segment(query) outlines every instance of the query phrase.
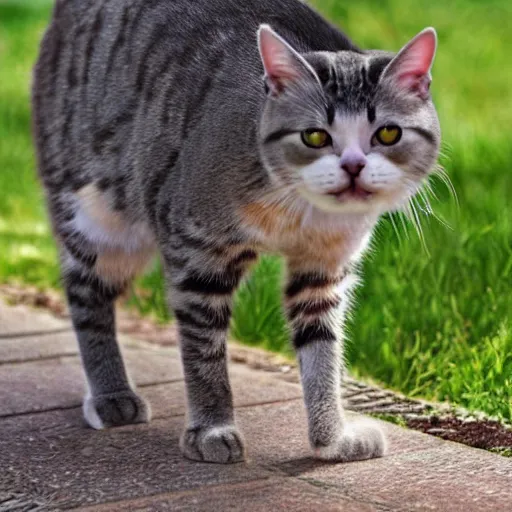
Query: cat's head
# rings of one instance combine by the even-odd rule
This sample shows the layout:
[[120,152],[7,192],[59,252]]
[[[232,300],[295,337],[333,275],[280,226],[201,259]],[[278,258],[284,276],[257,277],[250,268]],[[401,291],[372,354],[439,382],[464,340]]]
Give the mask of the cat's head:
[[431,27],[421,32],[396,54],[377,51],[358,53],[352,51],[299,53],[266,24],[258,31],[260,52],[264,67],[267,98],[260,126],[260,149],[263,160],[277,187],[301,196],[322,211],[377,214],[400,208],[417,191],[436,163],[440,142],[440,129],[436,111],[429,94],[430,74],[436,48],[436,33]]

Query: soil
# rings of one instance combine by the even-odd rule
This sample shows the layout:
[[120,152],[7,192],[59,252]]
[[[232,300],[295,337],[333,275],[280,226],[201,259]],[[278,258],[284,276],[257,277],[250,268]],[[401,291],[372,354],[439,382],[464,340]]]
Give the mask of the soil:
[[408,427],[417,430],[451,441],[462,443],[477,448],[487,449],[508,447],[512,447],[512,430],[504,427],[501,423],[495,421],[485,420],[465,420],[455,417],[441,417],[434,416],[424,419],[411,419],[406,422]]
[[[405,397],[391,391],[357,381],[347,377],[344,383],[344,399],[349,409],[372,414],[410,428],[451,441],[462,443],[472,447],[490,450],[503,455],[512,456],[512,428],[490,419],[472,417],[469,413],[459,418],[447,404],[434,404]],[[144,318],[125,308],[117,308],[117,322],[119,332],[151,343],[168,346],[177,344],[177,331],[175,325],[161,325],[148,318]],[[296,363],[282,356],[258,349],[241,346],[236,343],[232,343],[229,350],[230,358],[234,362],[246,364],[255,369],[280,373],[284,379],[293,382],[300,382]],[[0,285],[0,293],[10,304],[20,304],[47,309],[59,318],[69,318],[67,307],[61,295],[55,291],[41,291],[34,287],[21,287],[13,285]],[[441,415],[435,412],[440,410],[445,410]]]

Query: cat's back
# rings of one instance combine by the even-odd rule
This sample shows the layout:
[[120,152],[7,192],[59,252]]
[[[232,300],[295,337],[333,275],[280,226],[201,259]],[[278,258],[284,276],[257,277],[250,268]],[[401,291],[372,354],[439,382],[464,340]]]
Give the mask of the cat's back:
[[[40,156],[50,155],[51,164],[39,166],[44,177],[60,175],[55,186],[77,180],[76,186],[109,172],[111,181],[120,181],[141,162],[170,161],[201,116],[206,99],[217,94],[216,87],[228,88],[238,110],[259,108],[255,97],[263,101],[261,78],[263,72],[256,45],[256,29],[262,23],[270,23],[301,50],[332,50],[349,48],[350,44],[345,37],[299,0],[93,0],[57,0],[51,23],[43,40],[33,80],[34,132]],[[161,154],[163,147],[173,149],[169,154]]]
[[231,58],[235,62],[243,54],[243,66],[252,66],[253,72],[240,83],[250,85],[253,78],[259,79],[262,71],[256,47],[256,29],[262,23],[270,23],[301,50],[328,50],[345,49],[351,46],[348,39],[299,0],[155,0],[57,0],[50,26],[42,43],[40,55],[35,72],[35,100],[46,98],[46,105],[50,110],[67,111],[68,118],[73,116],[66,106],[72,105],[84,107],[79,113],[82,125],[94,115],[94,121],[124,116],[126,107],[134,107],[153,99],[166,86],[174,86],[174,92],[211,75],[214,67]]

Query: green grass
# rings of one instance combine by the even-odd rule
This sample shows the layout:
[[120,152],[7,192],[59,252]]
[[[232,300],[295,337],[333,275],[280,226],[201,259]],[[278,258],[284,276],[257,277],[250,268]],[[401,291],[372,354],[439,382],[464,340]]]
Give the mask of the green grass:
[[[433,25],[438,29],[440,45],[434,71],[433,93],[439,110],[444,137],[443,163],[457,190],[460,207],[439,182],[436,186],[439,198],[433,209],[451,225],[450,230],[434,219],[423,220],[426,250],[412,229],[401,229],[398,237],[389,221],[383,221],[375,238],[374,249],[364,264],[364,286],[359,290],[349,327],[348,359],[354,374],[370,377],[407,394],[448,401],[512,420],[512,150],[509,128],[512,124],[512,36],[508,26],[512,16],[512,3],[507,0],[363,0],[356,2],[318,0],[314,2],[323,13],[344,28],[363,47],[397,49],[424,26]],[[0,2],[0,281],[17,280],[42,286],[58,286],[56,256],[35,175],[29,125],[28,90],[30,70],[49,11],[48,2]],[[290,350],[279,302],[281,262],[267,257],[238,293],[232,332],[240,341],[278,351]],[[141,311],[165,317],[164,295],[160,274],[157,268],[137,284],[138,294],[131,302]]]
[[505,457],[508,457],[512,458],[512,448],[508,447],[499,447],[495,448],[491,448],[489,451]]
[[397,425],[404,428],[407,428],[407,422],[404,417],[398,414],[375,413],[371,413],[371,416],[378,419]]

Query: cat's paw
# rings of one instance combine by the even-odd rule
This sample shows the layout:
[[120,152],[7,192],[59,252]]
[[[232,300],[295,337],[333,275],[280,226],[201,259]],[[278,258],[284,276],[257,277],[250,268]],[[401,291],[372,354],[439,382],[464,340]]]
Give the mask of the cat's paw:
[[315,447],[315,456],[323,460],[344,462],[364,460],[368,459],[381,457],[385,455],[387,450],[387,443],[384,434],[376,423],[370,420],[363,419],[346,423],[340,436],[336,441],[327,446]]
[[184,456],[192,460],[219,463],[231,463],[243,461],[245,456],[244,443],[242,436],[234,425],[219,426],[199,428],[188,428],[183,434],[180,441],[180,447]]
[[131,390],[121,392],[94,396],[87,396],[84,401],[83,408],[84,417],[87,423],[94,429],[100,429],[131,424],[149,422],[151,415],[149,404]]

